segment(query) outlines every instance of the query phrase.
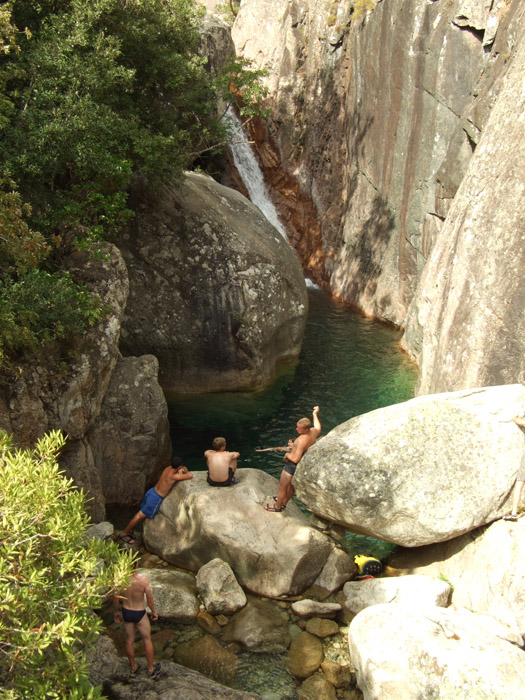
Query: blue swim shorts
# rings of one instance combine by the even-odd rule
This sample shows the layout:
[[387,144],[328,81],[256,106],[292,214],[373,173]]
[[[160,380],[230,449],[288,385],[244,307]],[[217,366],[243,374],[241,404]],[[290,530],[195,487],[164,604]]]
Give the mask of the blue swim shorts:
[[139,510],[147,516],[148,518],[152,519],[156,516],[164,499],[156,492],[154,488],[150,488],[146,493],[140,505]]

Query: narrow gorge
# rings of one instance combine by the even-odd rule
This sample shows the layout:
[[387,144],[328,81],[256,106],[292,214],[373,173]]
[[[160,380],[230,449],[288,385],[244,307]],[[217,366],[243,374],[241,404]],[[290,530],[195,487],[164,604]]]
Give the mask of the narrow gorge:
[[[153,637],[164,672],[159,681],[129,675],[122,633],[104,602],[97,611],[106,633],[87,646],[90,679],[108,698],[162,700],[377,700],[429,698],[451,700],[519,697],[525,683],[524,512],[506,521],[525,458],[525,438],[515,419],[525,414],[525,2],[516,0],[171,0],[74,2],[64,12],[86,12],[86,33],[62,20],[61,9],[14,0],[2,56],[16,55],[14,35],[53,47],[0,79],[0,90],[11,84],[7,109],[0,100],[0,138],[10,119],[20,119],[19,141],[4,138],[0,209],[0,326],[8,344],[16,323],[5,302],[45,246],[54,251],[41,275],[59,274],[99,302],[78,338],[65,324],[40,354],[15,343],[11,358],[0,344],[0,427],[20,449],[32,449],[41,437],[57,429],[67,437],[58,462],[75,488],[83,491],[94,538],[119,541],[119,532],[163,469],[179,454],[195,474],[170,490],[155,517],[145,519],[124,551],[137,552],[162,620]],[[282,511],[273,509],[282,467],[282,452],[253,457],[254,449],[283,449],[300,414],[309,416],[319,402],[323,433],[300,459],[293,481],[297,497]],[[225,432],[230,448],[242,451],[235,485],[221,490],[209,486],[203,454],[213,430]],[[146,82],[136,47],[173,38],[188,11],[196,55],[180,44]],[[21,138],[40,118],[45,129],[36,165],[10,173]],[[61,64],[63,55],[81,65],[90,50],[96,55],[88,98],[86,84]],[[66,154],[40,192],[38,177],[54,139]],[[119,100],[144,106],[146,129],[130,111],[113,124],[103,121]],[[49,83],[36,84],[45,71],[56,73],[68,107],[56,108]],[[86,105],[96,100],[103,139],[98,156]],[[389,550],[369,577],[354,555],[374,557],[377,542]],[[109,94],[104,94],[106,57],[123,57]],[[323,368],[354,355],[360,358],[344,378]],[[136,171],[128,142],[121,160],[112,152],[119,130],[136,148]],[[15,221],[32,213],[48,243]],[[103,194],[89,189],[97,179],[91,157],[103,171]],[[44,317],[61,301],[56,296],[41,302]],[[154,142],[153,131],[173,123],[173,132]],[[174,116],[184,115],[186,131],[175,134]],[[213,89],[189,89],[203,74]],[[168,34],[161,34],[155,18],[166,13]],[[219,136],[230,140],[217,143],[205,113],[212,116]],[[83,235],[91,227],[100,237],[97,247]],[[253,117],[250,88],[262,97]],[[243,90],[235,85],[244,70],[251,71]],[[31,307],[20,319],[29,324],[38,313]],[[167,178],[166,151],[177,165]],[[74,173],[77,161],[88,164],[80,176]],[[352,313],[339,324],[328,317]],[[44,112],[30,117],[40,99]],[[60,189],[66,181],[71,201]]]

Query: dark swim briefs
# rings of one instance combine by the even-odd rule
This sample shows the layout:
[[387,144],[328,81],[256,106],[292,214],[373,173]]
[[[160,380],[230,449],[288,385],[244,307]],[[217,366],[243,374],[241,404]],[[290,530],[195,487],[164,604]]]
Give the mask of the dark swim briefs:
[[208,471],[207,480],[208,484],[212,486],[219,487],[233,485],[236,483],[232,467],[229,467],[229,473],[227,481],[219,482],[213,481],[210,477]]
[[164,499],[156,492],[154,488],[150,488],[146,493],[140,505],[139,510],[147,516],[148,518],[153,519],[158,512],[162,503]]
[[284,466],[283,470],[287,473],[293,476],[296,470],[297,464],[293,462],[290,460],[286,460],[285,466]]
[[128,622],[137,623],[141,620],[146,613],[146,610],[132,610],[122,607],[122,617],[124,622]]

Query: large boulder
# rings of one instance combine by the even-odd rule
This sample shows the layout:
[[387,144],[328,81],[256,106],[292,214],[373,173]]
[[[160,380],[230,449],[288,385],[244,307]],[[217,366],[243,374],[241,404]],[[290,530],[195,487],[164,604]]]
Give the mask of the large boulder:
[[514,523],[500,520],[483,529],[446,542],[413,549],[398,549],[388,560],[389,566],[402,572],[445,577],[453,586],[452,602],[457,605],[491,615],[505,623],[525,639],[525,601],[523,595],[523,582],[525,578],[525,517]]
[[154,356],[146,356],[119,358],[104,398],[99,419],[88,435],[88,441],[94,457],[94,462],[100,477],[105,503],[134,503],[141,500],[150,478],[171,462],[171,445],[167,403],[158,381],[158,362]]
[[196,472],[193,479],[177,483],[164,501],[157,516],[145,522],[143,534],[146,548],[171,563],[195,572],[212,559],[219,558],[230,565],[239,583],[248,590],[264,596],[275,597],[302,593],[313,583],[329,558],[333,545],[326,536],[309,526],[307,519],[295,504],[290,502],[285,513],[266,512],[263,507],[277,491],[277,480],[264,472],[253,469],[237,469],[238,483],[232,487],[218,488],[208,486],[205,472]]
[[525,447],[522,433],[512,421],[512,416],[525,414],[525,387],[520,384],[421,397],[359,416],[340,425],[310,448],[299,464],[294,481],[298,498],[315,514],[343,525],[350,530],[409,547],[452,539],[500,517],[509,509],[507,503]]
[[123,323],[121,348],[125,354],[138,355],[152,352],[160,361],[159,381],[165,390],[183,392],[250,389],[267,384],[273,376],[277,363],[297,356],[300,350],[308,307],[306,287],[300,267],[290,247],[256,207],[240,194],[201,174],[187,173],[182,181],[136,203],[136,217],[118,242],[129,269],[130,293]]
[[387,603],[366,608],[355,617],[349,628],[349,643],[351,657],[356,669],[357,682],[366,700],[418,700],[423,697],[444,700],[480,699],[503,700],[522,696],[525,679],[525,652],[510,642],[478,625],[477,616],[467,611],[458,612],[438,607],[414,610],[410,606]]
[[410,605],[414,608],[431,606],[446,607],[449,601],[451,591],[451,587],[446,581],[428,576],[420,575],[410,575],[401,577],[372,579],[346,583],[343,589],[345,597],[344,608],[354,615],[370,606],[382,603],[400,603]]

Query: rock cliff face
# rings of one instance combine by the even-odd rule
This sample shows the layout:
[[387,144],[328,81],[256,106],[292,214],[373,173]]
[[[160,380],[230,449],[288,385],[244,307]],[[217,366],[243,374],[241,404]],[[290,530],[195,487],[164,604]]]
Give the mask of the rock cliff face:
[[[252,132],[268,179],[275,191],[275,202],[288,224],[289,236],[305,268],[335,296],[371,315],[403,327],[409,325],[404,346],[423,366],[419,393],[525,380],[523,313],[517,287],[522,276],[525,241],[523,219],[523,139],[515,139],[523,124],[523,61],[519,45],[525,38],[525,8],[519,0],[480,3],[467,0],[397,0],[348,3],[304,0],[243,0],[232,33],[238,52],[269,69],[268,85],[273,116],[266,126],[255,125]],[[491,272],[479,295],[457,282],[451,305],[445,301],[452,287],[437,279],[438,273],[477,279],[490,260]],[[450,210],[461,184],[464,213],[472,201],[478,209],[474,226],[463,229],[459,209]],[[455,345],[456,334],[476,333],[475,343]],[[474,151],[488,149],[484,162],[477,159],[469,166]],[[438,369],[451,352],[455,356],[444,373]],[[475,331],[479,306],[487,307],[482,321]],[[503,327],[505,338],[500,352],[495,339]],[[441,310],[431,315],[428,310],[434,303]],[[478,358],[483,343],[487,361]],[[489,116],[499,103],[499,116]],[[471,252],[456,256],[462,246]],[[493,145],[484,147],[484,137]]]
[[183,182],[140,204],[132,228],[118,240],[130,274],[130,294],[124,318],[121,346],[125,355],[152,353],[159,359],[159,379],[165,391],[186,392],[251,389],[269,383],[277,363],[297,356],[300,350],[308,305],[306,287],[301,270],[292,250],[276,230],[244,196],[217,183],[208,176],[188,172]]
[[67,435],[66,446],[60,458],[61,465],[90,499],[87,509],[94,520],[105,518],[105,500],[124,502],[140,498],[146,479],[157,466],[166,466],[170,459],[170,444],[166,402],[157,381],[158,366],[154,358],[121,358],[118,348],[122,316],[129,290],[127,272],[121,255],[114,246],[107,246],[106,257],[92,259],[78,252],[70,259],[69,269],[72,276],[92,291],[98,293],[109,310],[108,317],[88,331],[78,355],[66,361],[51,349],[38,366],[27,366],[17,380],[0,388],[0,428],[13,435],[16,445],[30,447],[42,434],[57,428]]

